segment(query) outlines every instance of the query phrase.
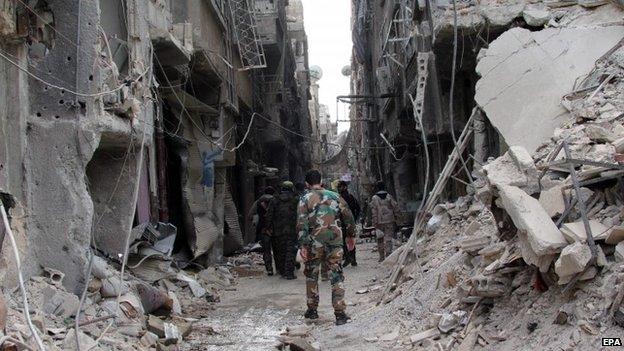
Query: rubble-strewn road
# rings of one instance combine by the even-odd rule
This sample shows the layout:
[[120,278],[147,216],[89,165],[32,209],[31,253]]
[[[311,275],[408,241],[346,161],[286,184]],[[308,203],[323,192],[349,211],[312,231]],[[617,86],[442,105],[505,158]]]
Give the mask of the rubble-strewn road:
[[[278,343],[278,337],[288,327],[299,326],[305,323],[302,316],[305,311],[305,279],[301,270],[298,271],[298,279],[289,281],[278,277],[256,276],[239,278],[235,291],[224,291],[221,295],[221,303],[215,305],[215,311],[209,312],[210,316],[195,323],[193,332],[182,346],[182,350],[273,350]],[[376,296],[380,286],[379,279],[383,277],[384,270],[377,261],[377,254],[373,251],[375,244],[365,243],[358,246],[358,267],[346,267],[345,272],[347,292],[346,299],[349,306],[348,313],[356,319],[358,314],[374,305],[373,295]],[[358,332],[350,330],[349,325],[336,327],[334,321],[329,282],[320,282],[321,300],[319,310],[320,320],[312,325],[311,334],[322,347],[326,341],[320,337],[327,334],[336,335],[335,339],[340,339],[341,329],[347,333]],[[344,345],[344,349],[352,349],[352,345]],[[331,340],[332,344],[339,344],[338,340]]]

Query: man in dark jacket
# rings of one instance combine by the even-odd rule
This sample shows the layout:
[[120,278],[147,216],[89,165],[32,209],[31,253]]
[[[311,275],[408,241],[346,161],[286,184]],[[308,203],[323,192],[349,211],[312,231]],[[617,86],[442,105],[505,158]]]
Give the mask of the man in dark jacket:
[[297,210],[299,198],[295,193],[295,188],[293,183],[289,181],[285,181],[281,185],[280,193],[272,201],[269,210],[269,219],[273,226],[273,234],[272,239],[273,245],[273,249],[277,271],[286,279],[297,279],[294,273],[295,267],[295,262],[297,251],[297,233],[296,229],[297,215]]
[[[360,206],[358,202],[353,195],[350,194],[348,190],[348,184],[344,181],[340,181],[337,186],[337,189],[340,195],[347,204],[350,210],[353,215],[355,222],[357,223],[360,213]],[[344,261],[343,266],[345,267],[350,264],[355,267],[357,266],[356,253],[356,249],[349,251],[346,244],[345,238],[343,235],[343,247]]]
[[255,214],[257,215],[256,236],[256,240],[259,240],[263,250],[263,258],[268,275],[271,276],[274,274],[273,267],[272,240],[273,229],[271,221],[269,217],[269,211],[271,203],[274,199],[275,189],[269,186],[265,188],[264,193],[256,202],[255,207],[256,207]]

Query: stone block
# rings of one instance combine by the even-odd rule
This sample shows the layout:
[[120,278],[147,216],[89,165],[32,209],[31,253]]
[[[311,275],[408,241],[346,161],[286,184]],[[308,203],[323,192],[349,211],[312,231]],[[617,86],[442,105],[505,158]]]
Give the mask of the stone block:
[[615,256],[617,262],[624,262],[624,241],[619,243],[615,246],[614,258]]
[[[576,222],[566,223],[561,226],[561,232],[568,242],[572,243],[578,241],[585,242],[587,239],[587,233],[586,233],[583,221],[582,220]],[[595,241],[601,240],[605,240],[609,236],[610,232],[609,228],[604,225],[596,220],[589,220],[590,227],[593,237]]]
[[543,273],[547,272],[551,264],[555,257],[555,254],[537,255],[533,250],[528,240],[527,235],[524,231],[520,230],[518,232],[518,245],[523,259],[527,264],[532,265],[538,267],[539,271]]
[[619,243],[620,242],[624,241],[624,226],[614,226],[609,232],[606,238],[605,237],[605,242],[606,244],[615,245]]
[[508,145],[519,145],[524,147],[530,152],[534,152],[538,146],[550,139],[555,129],[569,119],[569,114],[561,103],[562,97],[572,91],[579,77],[584,77],[593,70],[597,60],[619,42],[624,34],[624,26],[615,25],[606,27],[592,26],[568,28],[547,28],[540,31],[531,31],[521,28],[513,28],[505,32],[491,43],[483,58],[479,60],[476,69],[481,78],[476,85],[475,101],[485,113],[492,124],[500,133]]
[[548,214],[536,199],[533,198],[519,188],[511,186],[499,186],[499,193],[504,207],[517,228],[526,232],[527,238],[531,248],[536,255],[540,256],[555,253],[568,244],[567,242]]
[[551,218],[557,216],[561,215],[565,210],[565,203],[562,191],[563,187],[564,186],[560,185],[552,188],[548,190],[542,191],[539,198],[539,202]]
[[555,271],[559,277],[567,276],[583,272],[587,264],[591,258],[591,250],[587,244],[579,242],[576,242],[568,246],[563,249],[560,256],[555,263]]
[[537,9],[525,9],[522,14],[525,21],[529,26],[538,27],[544,26],[549,21],[551,17],[551,13],[547,10]]

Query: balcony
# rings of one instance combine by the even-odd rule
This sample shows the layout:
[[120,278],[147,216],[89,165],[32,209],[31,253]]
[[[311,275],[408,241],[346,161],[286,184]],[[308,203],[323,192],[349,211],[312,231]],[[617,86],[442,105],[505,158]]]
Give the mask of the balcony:
[[158,58],[161,64],[165,66],[174,66],[188,64],[190,61],[190,56],[193,50],[192,37],[192,27],[190,23],[173,24],[170,8],[170,0],[151,0],[147,2],[147,9],[150,38],[153,44],[155,54]]

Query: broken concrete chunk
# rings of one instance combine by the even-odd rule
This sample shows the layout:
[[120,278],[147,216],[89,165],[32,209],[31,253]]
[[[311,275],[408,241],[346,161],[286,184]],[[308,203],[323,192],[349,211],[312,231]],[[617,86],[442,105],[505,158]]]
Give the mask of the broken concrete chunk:
[[181,335],[179,330],[177,326],[171,323],[163,323],[164,331],[164,344],[167,345],[177,344],[181,339]]
[[615,246],[614,258],[615,256],[617,262],[624,262],[624,241],[619,243]]
[[483,169],[486,173],[489,182],[496,187],[499,187],[505,185],[516,186],[522,188],[531,194],[539,189],[538,188],[536,172],[530,171],[532,168],[521,168],[524,161],[521,153],[516,154],[520,163],[512,156],[512,152],[508,151],[502,156],[496,159],[483,167]]
[[92,267],[92,272],[93,276],[101,280],[111,277],[113,274],[113,272],[108,265],[108,263],[102,258],[98,256],[94,256],[93,258]]
[[140,341],[142,345],[148,347],[148,348],[154,345],[158,342],[159,337],[155,334],[151,332],[148,331],[141,337]]
[[[95,348],[98,344],[93,339],[81,331],[79,331],[78,338],[79,336],[80,350],[90,350]],[[75,329],[71,328],[67,333],[63,342],[63,350],[77,350],[78,348],[76,344],[76,336]]]
[[491,238],[485,234],[480,236],[475,236],[466,238],[460,241],[459,246],[464,251],[472,254],[476,253],[487,246],[491,243]]
[[497,297],[505,295],[508,292],[511,285],[511,280],[507,278],[500,276],[491,276],[478,275],[471,278],[471,283],[473,287],[473,295],[484,297]]
[[79,305],[79,298],[75,295],[59,289],[56,289],[50,286],[45,288],[43,293],[44,297],[43,311],[47,314],[54,315],[64,318],[67,318],[75,314]]
[[624,28],[620,26],[598,27],[548,28],[534,32],[520,28],[513,28],[505,32],[491,43],[485,55],[478,63],[476,69],[481,78],[476,85],[475,99],[492,124],[500,133],[508,145],[521,145],[532,153],[543,143],[550,139],[554,130],[569,119],[569,115],[561,103],[561,98],[572,91],[579,77],[584,77],[594,69],[595,62],[621,40]]
[[149,315],[147,321],[147,330],[155,334],[160,338],[164,338],[165,336],[165,328],[163,320],[153,315]]
[[410,336],[410,340],[413,346],[423,340],[436,337],[440,335],[440,331],[437,327],[436,328],[432,328],[422,332]]
[[[583,220],[575,222],[563,224],[561,228],[561,232],[567,240],[568,242],[572,243],[578,241],[584,242],[587,240],[587,236],[584,225]],[[609,235],[609,228],[605,226],[601,223],[596,220],[589,220],[590,227],[594,240],[605,240]]]
[[559,277],[569,276],[578,273],[583,272],[592,255],[588,244],[577,242],[568,246],[563,249],[560,256],[555,263],[555,271]]
[[593,124],[589,124],[585,126],[585,132],[588,137],[593,141],[598,142],[605,142],[609,143],[614,142],[615,138],[613,134],[605,128],[601,126]]
[[600,6],[608,3],[610,1],[606,0],[577,0],[578,4],[583,7],[588,8],[592,8]]
[[532,265],[538,267],[539,271],[543,273],[547,272],[550,266],[556,255],[556,254],[537,255],[533,250],[528,240],[527,235],[524,230],[519,230],[517,234],[518,238],[518,246],[523,259],[528,265]]
[[527,174],[533,173],[537,176],[537,170],[534,163],[532,156],[530,154],[523,146],[514,145],[509,147],[509,153],[517,167],[524,173]]
[[614,226],[609,232],[606,238],[605,239],[605,243],[608,244],[613,245],[617,244],[622,241],[624,241],[624,226]]
[[128,293],[129,289],[126,283],[121,281],[118,276],[113,276],[102,280],[102,287],[100,291],[101,296],[105,298],[110,297],[115,297],[120,294],[122,295]]
[[567,242],[548,214],[536,199],[533,198],[519,188],[511,186],[499,186],[499,192],[504,207],[517,228],[526,232],[528,241],[532,249],[538,256],[550,254],[557,252],[563,247],[567,245]]
[[525,9],[522,14],[525,21],[529,26],[538,27],[544,26],[550,20],[551,16],[550,11],[546,10],[536,9]]
[[177,278],[177,279],[186,283],[187,283],[191,291],[196,298],[199,298],[204,296],[207,292],[196,280],[182,273],[178,273]]
[[456,327],[465,325],[468,321],[468,316],[466,311],[459,310],[452,313],[445,313],[442,315],[438,324],[438,329],[443,333],[448,333],[456,328]]
[[624,137],[622,137],[612,142],[612,144],[614,147],[617,153],[623,153],[624,151]]
[[[582,274],[581,275],[578,280],[580,281],[584,281],[593,279],[597,274],[598,270],[595,266],[591,266]],[[576,275],[570,275],[568,276],[564,276],[559,278],[557,284],[562,285],[568,284]]]
[[539,202],[551,218],[557,216],[561,215],[565,210],[565,203],[562,191],[563,187],[564,186],[560,185],[552,188],[548,190],[542,191],[539,198]]

